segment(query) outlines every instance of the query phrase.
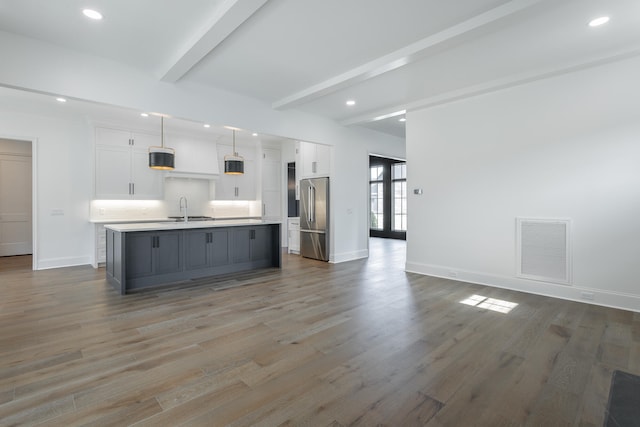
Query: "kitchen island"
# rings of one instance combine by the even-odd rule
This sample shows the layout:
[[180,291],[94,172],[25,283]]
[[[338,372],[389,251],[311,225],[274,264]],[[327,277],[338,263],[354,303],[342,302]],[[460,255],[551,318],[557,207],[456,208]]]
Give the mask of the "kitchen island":
[[272,267],[281,268],[281,254],[280,223],[271,221],[253,220],[217,220],[213,221],[139,223],[131,224],[106,224],[106,273],[107,281],[122,294],[155,287],[184,283],[194,279],[256,269]]

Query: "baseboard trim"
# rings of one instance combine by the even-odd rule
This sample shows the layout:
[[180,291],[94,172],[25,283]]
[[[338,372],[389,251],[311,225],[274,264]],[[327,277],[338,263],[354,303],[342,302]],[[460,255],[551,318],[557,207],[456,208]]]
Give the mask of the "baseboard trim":
[[93,257],[86,256],[82,257],[70,257],[43,259],[38,260],[38,264],[35,270],[41,270],[57,268],[69,267],[83,265],[92,265],[94,261],[92,258]]
[[356,251],[330,255],[329,260],[330,263],[339,263],[351,261],[359,259],[368,258],[368,249],[364,249],[362,250]]
[[[640,312],[640,296],[636,295],[578,286],[548,283],[514,277],[499,276],[463,270],[455,268],[411,262],[407,262],[404,267],[407,272],[477,284],[523,292],[584,303],[631,311]],[[591,294],[593,299],[589,300],[582,297],[583,293]]]

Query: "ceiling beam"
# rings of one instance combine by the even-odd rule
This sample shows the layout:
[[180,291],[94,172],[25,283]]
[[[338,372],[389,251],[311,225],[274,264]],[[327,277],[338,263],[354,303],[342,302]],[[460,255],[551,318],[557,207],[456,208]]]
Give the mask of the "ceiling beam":
[[193,35],[191,39],[175,54],[170,63],[166,65],[160,73],[162,81],[174,83],[180,79],[200,61],[232,33],[268,1],[266,0],[225,0],[219,7],[206,25]]
[[504,4],[404,47],[388,54],[356,67],[276,101],[271,105],[275,109],[287,109],[308,102],[349,86],[356,84],[423,59],[434,52],[446,47],[451,44],[473,36],[480,30],[491,24],[529,8],[545,0],[513,0]]
[[405,114],[409,111],[413,111],[445,104],[476,96],[482,95],[513,87],[568,74],[640,56],[640,47],[625,48],[602,55],[593,55],[587,59],[576,61],[567,61],[547,67],[531,70],[504,77],[425,98],[397,105],[388,106],[382,109],[373,110],[338,122],[344,126],[351,126],[383,120]]

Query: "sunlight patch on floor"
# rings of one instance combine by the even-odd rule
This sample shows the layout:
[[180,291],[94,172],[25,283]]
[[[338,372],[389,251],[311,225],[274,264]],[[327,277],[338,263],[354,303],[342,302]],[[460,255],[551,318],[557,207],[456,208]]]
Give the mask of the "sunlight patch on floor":
[[479,295],[472,295],[472,296],[459,302],[466,305],[474,306],[478,308],[486,309],[506,314],[510,312],[514,308],[518,305],[517,303],[491,298],[486,297]]

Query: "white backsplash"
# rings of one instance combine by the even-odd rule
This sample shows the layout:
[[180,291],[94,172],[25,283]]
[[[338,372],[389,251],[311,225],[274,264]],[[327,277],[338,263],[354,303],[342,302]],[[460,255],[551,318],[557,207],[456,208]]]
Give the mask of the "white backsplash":
[[93,200],[90,204],[90,219],[95,220],[111,220],[134,219],[156,219],[165,218],[168,216],[165,202],[158,200]]
[[249,201],[220,201],[210,200],[211,188],[215,183],[208,180],[177,178],[166,178],[165,183],[165,200],[93,200],[90,204],[90,220],[131,220],[162,219],[171,216],[180,216],[179,200],[182,195],[188,198],[188,215],[194,216],[198,215],[219,218],[261,217],[261,200]]
[[188,215],[195,216],[210,216],[209,209],[209,197],[210,191],[209,184],[210,180],[198,179],[172,178],[166,178],[164,188],[165,201],[167,208],[168,216],[179,216],[183,215],[179,207],[179,201],[182,196],[186,197],[188,202]]

